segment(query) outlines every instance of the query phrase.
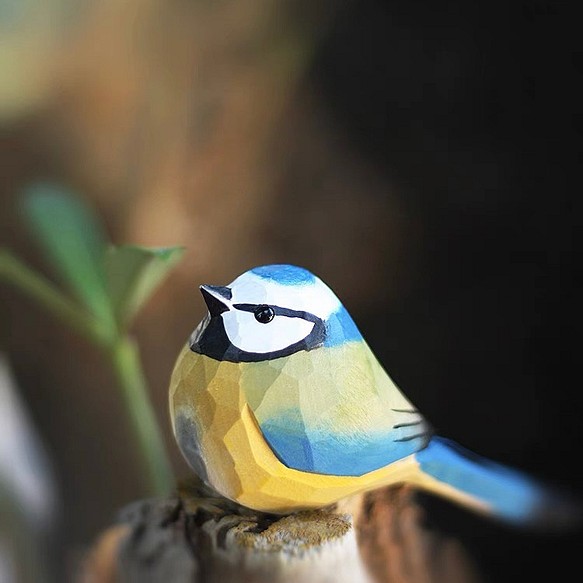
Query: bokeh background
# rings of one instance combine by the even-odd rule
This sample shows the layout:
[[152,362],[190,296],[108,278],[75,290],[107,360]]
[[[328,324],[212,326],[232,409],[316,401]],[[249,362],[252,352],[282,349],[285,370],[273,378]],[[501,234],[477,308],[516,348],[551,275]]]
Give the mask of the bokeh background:
[[[319,274],[339,294],[391,376],[440,432],[478,452],[578,491],[583,484],[580,473],[583,401],[579,387],[575,231],[580,225],[583,48],[573,1],[486,2],[394,0],[387,1],[183,0],[2,0],[0,63],[0,242],[42,270],[45,264],[18,216],[20,190],[33,180],[50,179],[78,192],[101,216],[113,241],[158,246],[185,245],[186,256],[139,316],[134,332],[140,345],[153,399],[177,476],[189,475],[171,437],[167,407],[167,386],[174,358],[205,310],[197,288],[200,283],[225,284],[250,267],[270,262],[297,263]],[[60,502],[55,569],[70,577],[86,549],[126,503],[144,496],[138,461],[119,393],[97,351],[8,286],[0,284],[0,348],[8,357],[23,401],[53,465]],[[515,534],[438,507],[433,514],[436,525],[464,538],[487,574],[511,579],[528,567],[553,573],[571,559],[575,538]]]

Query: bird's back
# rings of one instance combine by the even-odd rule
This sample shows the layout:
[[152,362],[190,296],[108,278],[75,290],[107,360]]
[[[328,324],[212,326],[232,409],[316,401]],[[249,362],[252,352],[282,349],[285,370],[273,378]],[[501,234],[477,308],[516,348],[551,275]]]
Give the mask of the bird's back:
[[244,364],[241,380],[245,398],[254,414],[265,439],[275,454],[286,466],[298,470],[322,474],[344,476],[358,476],[373,471],[422,449],[429,442],[428,425],[414,407],[402,394],[384,370],[366,343],[360,340],[306,352],[302,351],[283,359]]

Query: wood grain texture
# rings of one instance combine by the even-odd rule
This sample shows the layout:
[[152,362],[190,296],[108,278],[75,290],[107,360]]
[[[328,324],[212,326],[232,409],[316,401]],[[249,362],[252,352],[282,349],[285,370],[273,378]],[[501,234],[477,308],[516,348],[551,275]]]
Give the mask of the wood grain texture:
[[302,512],[284,517],[251,511],[212,494],[201,484],[189,483],[181,487],[177,496],[169,500],[139,500],[121,511],[118,522],[99,537],[85,563],[79,583],[146,582],[211,582],[286,583],[300,581],[308,583],[478,583],[481,579],[471,558],[460,542],[429,529],[424,521],[423,511],[408,488],[386,489],[344,500],[341,504],[318,511]]

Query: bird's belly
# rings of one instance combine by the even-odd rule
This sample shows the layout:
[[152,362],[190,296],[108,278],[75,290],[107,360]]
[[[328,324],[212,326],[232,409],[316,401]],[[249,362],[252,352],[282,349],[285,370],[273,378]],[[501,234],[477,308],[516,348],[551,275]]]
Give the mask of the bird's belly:
[[183,454],[191,466],[202,479],[221,494],[244,505],[258,510],[282,513],[325,506],[355,493],[390,483],[398,483],[415,471],[417,464],[411,455],[384,467],[358,476],[327,475],[292,469],[283,464],[275,455],[265,440],[242,389],[244,368],[234,363],[216,361],[185,348],[180,355],[171,379],[170,394],[170,408],[175,436]]

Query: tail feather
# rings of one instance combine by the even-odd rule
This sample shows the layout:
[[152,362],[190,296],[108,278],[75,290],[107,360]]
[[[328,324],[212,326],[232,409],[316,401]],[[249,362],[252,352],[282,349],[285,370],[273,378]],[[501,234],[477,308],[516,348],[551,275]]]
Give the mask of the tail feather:
[[571,496],[561,493],[523,473],[479,456],[450,440],[434,436],[426,448],[414,454],[419,468],[413,482],[421,488],[433,492],[472,509],[513,525],[549,529],[566,528],[579,525],[583,517],[581,504]]

